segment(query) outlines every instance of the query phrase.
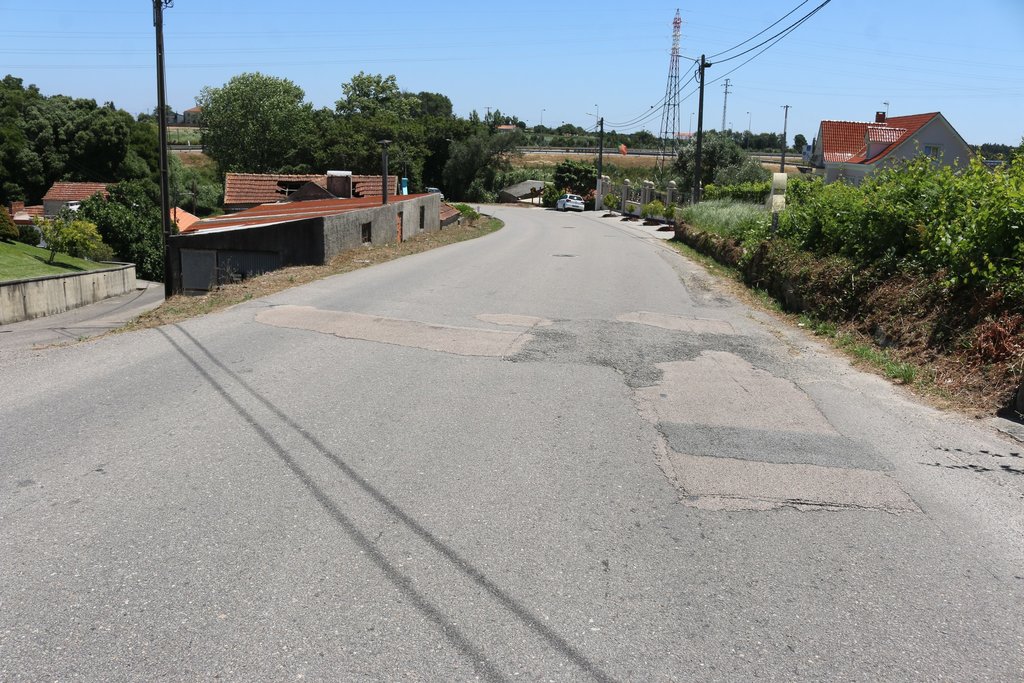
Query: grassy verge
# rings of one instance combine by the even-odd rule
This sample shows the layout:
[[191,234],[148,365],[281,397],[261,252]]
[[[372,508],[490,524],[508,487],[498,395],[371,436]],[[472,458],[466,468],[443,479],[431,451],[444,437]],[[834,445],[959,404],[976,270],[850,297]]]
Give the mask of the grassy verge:
[[64,254],[57,254],[53,264],[48,263],[51,251],[18,242],[10,243],[0,241],[0,281],[5,281],[39,277],[51,275],[64,275],[110,267],[105,264],[71,257]]
[[934,384],[932,375],[926,367],[895,357],[889,350],[880,348],[870,339],[861,334],[841,327],[833,322],[822,320],[807,314],[794,314],[786,312],[775,297],[761,289],[751,288],[744,283],[742,275],[737,269],[727,266],[681,242],[672,241],[668,243],[684,255],[700,264],[713,274],[731,282],[733,291],[740,294],[746,302],[784,317],[790,322],[824,339],[851,359],[855,364],[872,370],[896,382],[910,387],[947,405],[951,404],[950,394]]
[[340,274],[451,244],[487,235],[504,226],[500,220],[484,216],[475,221],[463,221],[463,225],[452,225],[440,231],[416,235],[399,244],[369,245],[345,251],[334,258],[330,263],[320,266],[299,266],[280,269],[236,283],[227,284],[203,296],[172,296],[157,308],[144,314],[124,327],[122,331],[155,327],[180,321],[229,307],[248,300],[268,295],[330,276]]

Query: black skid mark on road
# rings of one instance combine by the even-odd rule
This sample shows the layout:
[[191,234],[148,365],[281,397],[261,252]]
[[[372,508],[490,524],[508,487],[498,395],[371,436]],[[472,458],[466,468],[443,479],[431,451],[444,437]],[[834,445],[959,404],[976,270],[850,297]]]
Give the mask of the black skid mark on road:
[[531,339],[521,351],[507,358],[510,362],[541,362],[600,366],[614,369],[622,375],[627,385],[634,389],[656,385],[661,382],[663,373],[657,365],[670,362],[695,360],[704,351],[724,351],[738,355],[757,367],[771,367],[775,361],[748,338],[740,335],[697,334],[628,322],[601,320],[560,320],[547,327],[536,327],[531,330]]
[[[554,650],[596,681],[615,680],[581,651],[488,577],[484,573],[406,512],[382,490],[365,478],[349,463],[251,386],[182,327],[174,324],[175,329],[182,335],[211,363],[291,430],[302,437],[310,446],[400,523],[480,588],[503,609],[545,641]],[[512,680],[487,659],[485,651],[474,644],[468,633],[453,625],[449,614],[419,591],[412,578],[400,571],[383,553],[377,545],[377,539],[371,539],[295,458],[241,403],[225,385],[220,382],[198,360],[161,328],[159,332],[168,342],[213,388],[240,417],[246,421],[283,464],[302,484],[321,507],[367,555],[383,574],[443,635],[448,642],[471,662],[479,676],[487,680],[501,681]]]

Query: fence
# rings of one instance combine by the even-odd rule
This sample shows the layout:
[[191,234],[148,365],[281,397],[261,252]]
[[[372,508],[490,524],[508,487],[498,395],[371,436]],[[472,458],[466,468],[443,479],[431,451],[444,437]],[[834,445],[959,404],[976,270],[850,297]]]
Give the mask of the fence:
[[[652,181],[642,181],[638,186],[627,179],[621,184],[613,184],[608,176],[602,176],[598,182],[598,189],[596,199],[596,206],[597,210],[606,209],[619,211],[625,215],[639,216],[643,206],[655,200],[659,200],[664,206],[681,204],[689,202],[689,197],[679,191],[675,182],[671,180],[664,191],[657,190]],[[604,198],[609,192],[619,198],[619,205],[614,207],[605,206]]]

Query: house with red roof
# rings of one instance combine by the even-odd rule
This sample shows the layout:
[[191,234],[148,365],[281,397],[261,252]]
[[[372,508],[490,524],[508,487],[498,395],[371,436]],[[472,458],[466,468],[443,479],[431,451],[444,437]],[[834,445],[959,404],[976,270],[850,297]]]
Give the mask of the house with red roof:
[[43,198],[43,214],[47,217],[53,217],[63,208],[70,204],[79,203],[88,199],[97,194],[101,194],[108,198],[107,184],[91,182],[72,182],[60,181],[54,183]]
[[859,122],[822,120],[810,156],[810,163],[817,174],[823,175],[826,183],[841,180],[857,185],[870,173],[881,166],[916,157],[922,154],[933,158],[938,166],[964,166],[974,154],[969,146],[940,112],[902,116],[889,117],[883,112],[876,112],[875,122]]

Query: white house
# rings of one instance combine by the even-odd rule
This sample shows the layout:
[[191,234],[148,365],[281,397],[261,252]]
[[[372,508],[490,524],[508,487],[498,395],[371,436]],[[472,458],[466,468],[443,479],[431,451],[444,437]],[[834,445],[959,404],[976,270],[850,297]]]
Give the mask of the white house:
[[887,117],[884,112],[877,112],[874,123],[822,120],[810,155],[810,163],[827,183],[842,179],[852,184],[860,184],[864,177],[882,165],[915,157],[922,154],[935,158],[936,164],[946,166],[965,165],[973,155],[972,150],[940,112],[894,117]]

